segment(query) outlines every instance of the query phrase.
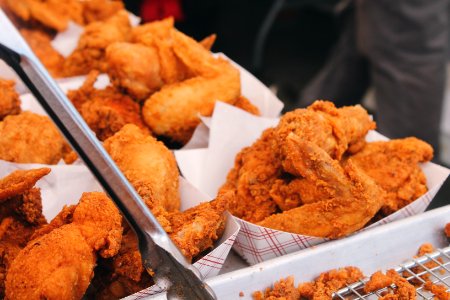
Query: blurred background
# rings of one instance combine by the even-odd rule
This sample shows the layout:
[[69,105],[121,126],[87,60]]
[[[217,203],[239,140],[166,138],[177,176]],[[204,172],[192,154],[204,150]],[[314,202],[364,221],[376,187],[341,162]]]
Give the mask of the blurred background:
[[[285,111],[304,106],[300,100],[305,88],[326,65],[329,58],[341,50],[336,45],[354,18],[358,0],[240,0],[215,1],[205,0],[150,0],[138,1],[126,1],[127,9],[142,17],[147,22],[175,15],[177,28],[199,40],[212,33],[217,33],[217,39],[212,51],[222,52],[251,72],[274,91],[285,104]],[[445,98],[441,106],[433,108],[441,113],[439,139],[440,151],[435,160],[441,164],[450,165],[450,80],[446,77],[441,78],[434,72],[431,76],[436,76],[436,81],[445,80],[445,95],[441,96],[435,94],[429,97]],[[445,32],[446,48],[446,71],[450,70],[450,61],[448,19],[450,14],[447,0],[438,0],[442,6],[427,8],[430,12],[444,9],[445,20],[440,17],[439,22],[424,21],[426,23],[435,23],[446,24],[444,29],[426,25],[417,27],[417,34],[424,30]],[[359,90],[358,99],[377,118],[377,102],[370,84],[367,89]],[[377,21],[382,29],[383,23],[382,14]],[[405,26],[418,26],[409,20],[402,20],[410,23]],[[402,7],[398,6],[398,10],[408,10],[408,6]],[[380,9],[390,10],[389,4]],[[360,28],[366,24],[352,24]],[[421,17],[417,14],[418,24]],[[427,1],[412,1],[418,3]],[[393,26],[387,22],[386,26]]]

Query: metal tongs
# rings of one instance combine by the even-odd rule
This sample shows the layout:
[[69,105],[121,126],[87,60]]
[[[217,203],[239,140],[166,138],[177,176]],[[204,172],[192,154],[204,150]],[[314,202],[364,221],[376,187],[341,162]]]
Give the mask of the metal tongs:
[[139,248],[145,268],[151,273],[157,285],[167,289],[167,298],[172,299],[216,299],[214,293],[202,280],[199,271],[188,262],[163,229],[137,193],[121,172],[70,102],[36,57],[18,32],[0,8],[0,58],[12,67],[25,84],[34,95],[80,157],[115,203],[137,235],[139,242]]

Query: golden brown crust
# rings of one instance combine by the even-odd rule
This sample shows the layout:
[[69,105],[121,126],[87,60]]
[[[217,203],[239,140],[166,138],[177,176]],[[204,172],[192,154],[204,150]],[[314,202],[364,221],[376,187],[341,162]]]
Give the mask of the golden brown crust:
[[0,121],[4,119],[7,115],[18,115],[21,111],[20,105],[21,103],[18,95],[14,88],[15,84],[14,81],[0,79]]

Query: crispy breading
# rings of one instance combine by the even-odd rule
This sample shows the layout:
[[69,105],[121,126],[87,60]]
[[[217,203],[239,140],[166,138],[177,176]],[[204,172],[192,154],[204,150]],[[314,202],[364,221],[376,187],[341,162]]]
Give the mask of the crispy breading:
[[66,143],[56,127],[47,116],[43,116],[30,112],[23,112],[20,114],[7,116],[0,124],[0,159],[12,162],[23,163],[57,164],[63,157]]
[[334,160],[322,149],[312,142],[308,142],[291,133],[287,138],[283,149],[291,167],[308,181],[313,182],[318,181],[326,185],[330,192],[330,197],[313,203],[309,203],[282,213],[269,216],[257,224],[263,226],[284,231],[311,236],[331,238],[338,238],[349,234],[361,228],[376,214],[383,204],[383,190],[376,185],[374,181],[350,163],[341,168],[338,162]]
[[19,253],[10,266],[6,278],[6,297],[10,299],[81,299],[90,283],[96,262],[97,254],[103,257],[110,257],[116,255],[120,247],[122,234],[121,219],[119,212],[110,199],[103,193],[96,192],[94,193],[84,193],[75,209],[70,223],[55,228],[49,232],[33,240]]
[[367,143],[363,149],[355,154],[351,156],[347,159],[356,165],[375,181],[378,185],[386,191],[385,203],[382,209],[383,215],[388,215],[402,208],[418,198],[427,192],[426,178],[418,163],[430,161],[433,156],[433,150],[431,146],[425,142],[413,137],[386,141]]

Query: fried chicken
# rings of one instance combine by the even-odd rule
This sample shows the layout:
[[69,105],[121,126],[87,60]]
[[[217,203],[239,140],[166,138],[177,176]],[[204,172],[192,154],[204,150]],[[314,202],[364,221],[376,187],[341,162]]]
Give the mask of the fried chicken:
[[111,257],[118,253],[122,235],[121,217],[117,209],[109,198],[105,194],[96,192],[83,194],[78,205],[73,209],[73,213],[70,217],[66,216],[67,224],[63,224],[59,227],[53,226],[51,231],[31,241],[17,256],[10,266],[6,278],[6,297],[10,299],[81,299],[85,292],[92,278],[97,256]]
[[124,90],[133,97],[138,100],[143,100],[163,86],[164,82],[160,74],[161,73],[158,52],[154,47],[148,47],[142,44],[120,43],[116,43],[109,46],[106,50],[106,58],[109,67],[107,71],[114,85]]
[[168,217],[172,230],[170,237],[186,258],[190,261],[201,252],[205,250],[213,247],[213,242],[219,239],[225,228],[225,220],[224,213],[226,209],[226,204],[227,200],[223,199],[228,195],[224,195],[213,201],[202,203],[185,211],[172,213]]
[[2,121],[6,116],[19,114],[21,110],[20,105],[21,103],[18,95],[14,88],[15,84],[14,81],[0,79],[0,121]]
[[383,215],[388,215],[402,208],[427,192],[426,182],[426,178],[418,163],[430,161],[433,156],[433,150],[431,146],[425,142],[413,137],[409,138],[379,142],[367,143],[363,149],[355,154],[350,156],[348,159],[362,170],[378,184],[382,188],[386,191],[386,196],[382,210]]
[[445,227],[445,230],[444,231],[447,238],[450,239],[450,223],[447,223]]
[[286,140],[283,150],[290,166],[296,173],[300,174],[307,180],[311,182],[319,182],[328,193],[328,197],[315,202],[306,204],[279,214],[273,214],[257,224],[267,227],[288,232],[318,237],[337,238],[347,235],[361,228],[376,214],[383,204],[383,190],[376,185],[370,178],[349,162],[342,169],[338,161],[334,160],[322,149],[312,142],[308,142],[291,133]]
[[194,40],[175,30],[172,31],[173,50],[176,56],[186,67],[190,75],[184,81],[164,85],[162,89],[152,95],[145,101],[142,112],[145,122],[155,134],[169,138],[174,142],[185,144],[191,137],[196,127],[200,122],[199,115],[211,116],[216,100],[231,103],[241,94],[240,77],[239,71],[224,59],[215,57]]
[[441,284],[434,284],[433,282],[429,281],[427,281],[424,286],[425,290],[427,290],[434,294],[435,295],[435,299],[440,300],[450,300],[450,292],[447,292],[447,287]]
[[67,144],[55,126],[48,117],[35,114],[31,112],[23,112],[20,114],[7,116],[0,124],[0,159],[12,162],[21,163],[29,163],[56,164],[69,153],[67,152],[69,148]]
[[170,150],[154,138],[134,125],[128,124],[111,137],[105,140],[104,145],[105,148],[121,170],[165,229],[170,231],[167,226],[169,226],[166,216],[168,212],[172,212],[178,210],[180,205],[180,198],[178,190],[179,182],[179,174],[174,156]]
[[131,26],[129,22],[128,15],[126,11],[123,10],[116,13],[115,15],[104,21],[94,22],[86,26],[83,33],[80,38],[76,49],[65,59],[63,67],[63,75],[66,77],[70,76],[83,75],[88,73],[92,70],[98,70],[102,72],[107,72],[108,66],[105,58],[106,56],[106,48],[110,45],[116,42],[123,42],[128,40],[131,33]]
[[62,71],[61,69],[64,62],[64,57],[57,51],[53,48],[51,44],[52,36],[41,30],[35,29],[23,29],[19,29],[22,36],[27,42],[30,47],[41,62],[54,78],[61,77]]
[[72,102],[92,131],[96,134],[97,138],[102,141],[110,137],[120,130],[125,124],[134,124],[148,133],[148,129],[144,124],[141,118],[139,105],[130,98],[113,87],[109,86],[104,89],[98,90],[93,86],[98,76],[98,72],[92,71],[80,89],[69,91],[67,96]]
[[38,180],[50,172],[48,168],[32,170],[22,170],[16,171],[5,177],[0,180],[0,297],[3,298],[5,291],[5,280],[6,274],[12,262],[18,254],[21,249],[25,247],[35,231],[47,222],[42,214],[42,203],[39,188],[32,188]]
[[268,129],[263,134],[252,146],[244,148],[236,157],[234,168],[229,172],[226,182],[221,188],[219,192],[233,191],[235,195],[234,199],[230,202],[230,210],[232,214],[247,221],[254,222],[259,222],[274,213],[279,209],[283,211],[297,207],[304,204],[334,197],[333,183],[315,179],[307,180],[292,165],[292,161],[285,158],[286,154],[281,150],[289,133],[295,133],[299,138],[314,144],[324,150],[330,159],[340,159],[346,151],[355,150],[357,145],[361,145],[367,132],[375,126],[365,110],[360,107],[346,107],[338,109],[330,102],[318,101],[306,109],[298,109],[283,116],[277,127]]

